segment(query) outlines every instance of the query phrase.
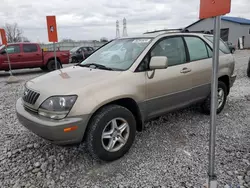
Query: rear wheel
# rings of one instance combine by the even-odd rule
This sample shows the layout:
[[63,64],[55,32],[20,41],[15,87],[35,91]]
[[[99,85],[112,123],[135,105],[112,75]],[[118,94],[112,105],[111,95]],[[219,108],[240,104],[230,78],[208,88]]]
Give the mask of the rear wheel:
[[[218,81],[218,87],[217,94],[218,98],[217,107],[217,114],[219,114],[224,108],[227,98],[228,93],[227,92],[227,87],[225,83],[221,81]],[[201,106],[203,112],[208,115],[210,114],[211,104],[211,93],[203,103]]]
[[[51,71],[55,70],[55,60],[50,60],[47,64],[47,68],[50,72]],[[57,61],[57,69],[58,69],[62,68],[62,64],[61,66],[60,62]]]
[[93,118],[88,127],[86,139],[88,151],[89,151],[93,158],[100,159],[104,161],[112,161],[117,159],[123,156],[129,150],[133,143],[135,137],[136,127],[136,122],[134,117],[132,113],[127,109],[121,106],[115,105],[110,105],[101,109]]

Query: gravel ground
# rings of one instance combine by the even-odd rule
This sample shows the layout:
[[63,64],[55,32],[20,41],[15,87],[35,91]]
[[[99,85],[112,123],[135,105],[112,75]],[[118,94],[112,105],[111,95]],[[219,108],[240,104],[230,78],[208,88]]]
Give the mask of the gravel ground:
[[[18,70],[13,73],[23,82],[9,85],[5,84],[8,74],[0,71],[0,108],[1,112],[0,117],[0,188],[13,188],[64,187],[74,188],[81,187],[147,187],[200,188],[207,180],[209,126],[210,118],[200,113],[198,109],[194,107],[169,114],[147,124],[145,131],[137,134],[135,142],[129,153],[119,160],[109,163],[102,163],[92,160],[86,152],[84,144],[73,146],[63,147],[54,145],[40,138],[24,128],[17,120],[15,112],[15,102],[21,95],[24,81],[43,74],[38,68],[33,70]],[[250,153],[249,149],[250,141],[250,98],[250,79],[246,77],[247,60],[250,55],[250,51],[237,51],[235,55],[236,61],[236,72],[238,77],[230,94],[224,110],[218,117],[216,159],[216,171],[218,178],[219,187],[227,187],[241,185],[245,187],[250,187]]]

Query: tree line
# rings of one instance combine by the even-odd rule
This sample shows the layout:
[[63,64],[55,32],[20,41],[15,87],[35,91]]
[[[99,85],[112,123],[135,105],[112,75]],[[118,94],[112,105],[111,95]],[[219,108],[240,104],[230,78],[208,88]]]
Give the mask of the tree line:
[[28,38],[23,35],[23,30],[19,27],[17,23],[13,23],[13,24],[6,23],[4,27],[3,28],[5,29],[7,40],[8,43],[25,42],[30,42]]
[[[8,43],[25,42],[30,42],[30,40],[26,37],[23,35],[23,30],[19,27],[17,23],[13,23],[13,24],[6,23],[4,27],[3,28],[5,29],[7,40]],[[74,40],[70,39],[62,39],[61,42],[75,42]],[[101,41],[99,42],[108,42],[108,39],[104,37],[103,37],[97,42]]]

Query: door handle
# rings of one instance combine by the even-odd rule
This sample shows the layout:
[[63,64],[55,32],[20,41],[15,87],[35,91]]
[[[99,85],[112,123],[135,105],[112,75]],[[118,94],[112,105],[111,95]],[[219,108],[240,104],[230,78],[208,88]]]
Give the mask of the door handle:
[[191,69],[184,67],[186,68],[183,68],[180,72],[180,73],[184,73],[184,74],[192,71],[191,70]]
[[18,57],[19,57],[23,56],[19,54]]

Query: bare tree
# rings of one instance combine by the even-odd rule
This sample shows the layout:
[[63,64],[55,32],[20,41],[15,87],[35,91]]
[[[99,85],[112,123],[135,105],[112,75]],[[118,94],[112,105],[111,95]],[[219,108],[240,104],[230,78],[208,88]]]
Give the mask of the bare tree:
[[28,40],[27,38],[22,36],[23,32],[19,27],[17,23],[11,24],[6,23],[5,28],[7,38],[8,42],[9,43],[22,42],[24,38],[27,42]]

